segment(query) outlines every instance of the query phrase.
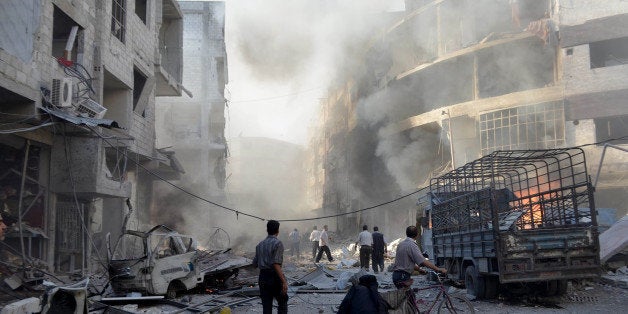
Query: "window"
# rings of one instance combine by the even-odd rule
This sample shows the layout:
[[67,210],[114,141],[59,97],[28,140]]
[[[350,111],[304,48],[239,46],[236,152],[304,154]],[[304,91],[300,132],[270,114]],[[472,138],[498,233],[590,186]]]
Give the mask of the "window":
[[65,55],[65,49],[69,39],[71,31],[73,27],[79,27],[79,31],[78,31],[68,55],[68,60],[77,61],[78,42],[80,41],[83,35],[82,31],[77,23],[60,9],[53,5],[54,9],[53,16],[53,24],[52,47],[52,56],[57,57],[61,57]]
[[507,109],[481,114],[480,115],[480,136],[482,155],[486,155],[496,150],[533,149],[539,149],[554,148],[563,146],[565,142],[564,121],[564,108],[562,102],[553,102]]
[[[628,115],[621,116],[609,117],[603,118],[599,118],[594,120],[596,132],[596,141],[599,142],[607,141],[613,139],[623,137],[627,134],[628,128]],[[614,144],[624,144],[628,143],[628,138],[624,138],[619,140],[615,140],[610,143]]]
[[596,68],[606,67],[627,64],[628,62],[628,37],[620,38],[595,42],[589,44],[590,54],[590,65],[591,69]]
[[135,12],[138,17],[143,21],[143,23],[147,25],[147,0],[136,0],[135,3]]
[[111,31],[114,36],[124,43],[125,41],[126,19],[126,0],[112,0],[112,14]]
[[133,110],[135,110],[136,109],[140,98],[145,86],[147,79],[147,77],[142,74],[138,69],[134,67],[133,76],[134,80],[133,93]]

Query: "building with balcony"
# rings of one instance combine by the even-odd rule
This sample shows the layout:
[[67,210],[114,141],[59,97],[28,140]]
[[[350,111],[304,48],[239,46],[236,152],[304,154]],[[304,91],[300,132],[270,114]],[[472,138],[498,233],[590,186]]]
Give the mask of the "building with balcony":
[[[157,146],[175,153],[186,172],[180,176],[178,183],[197,194],[217,202],[225,201],[224,191],[226,175],[225,168],[228,149],[224,134],[225,126],[225,85],[228,81],[227,60],[224,35],[225,19],[225,4],[221,1],[179,1],[183,17],[183,69],[185,73],[183,83],[187,92],[181,97],[163,97],[159,99],[157,107]],[[159,204],[172,204],[167,200],[172,200],[180,192],[160,183],[160,192],[155,200]],[[159,213],[169,212],[170,218],[184,228],[185,219],[182,214],[176,215],[177,210],[170,210],[169,206],[153,207]],[[199,206],[192,205],[193,199],[188,198],[182,202],[190,202],[190,210]],[[198,217],[190,219],[192,223],[198,222]],[[181,206],[181,202],[176,202],[175,207]]]
[[[44,261],[51,270],[70,273],[89,270],[94,259],[104,257],[105,235],[110,232],[114,241],[122,231],[123,222],[128,221],[127,227],[144,228],[151,220],[149,211],[152,195],[152,182],[156,179],[151,173],[170,167],[172,159],[155,149],[155,99],[159,96],[181,95],[181,70],[182,15],[176,0],[136,0],[74,1],[66,0],[24,1],[10,0],[0,3],[0,115],[2,122],[0,141],[0,158],[4,159],[0,184],[7,190],[3,195],[4,211],[23,218],[22,231],[29,230],[28,237],[33,242],[27,256]],[[16,224],[8,241],[12,246],[20,241],[13,232],[20,228]],[[129,210],[125,204],[127,200],[134,210]]]
[[[386,201],[398,195],[426,186],[430,178],[497,150],[522,149],[527,150],[585,145],[590,174],[596,173],[603,145],[597,143],[607,141],[620,147],[608,149],[597,188],[597,206],[617,208],[619,217],[626,213],[626,153],[621,150],[626,144],[628,108],[623,100],[627,91],[628,29],[625,22],[628,6],[622,1],[573,1],[568,5],[562,2],[529,0],[433,1],[407,0],[405,14],[368,43],[361,57],[365,60],[347,84],[336,86],[329,98],[330,106],[337,112],[326,121],[325,136],[330,144],[326,149],[327,164],[325,183],[325,206],[340,212],[379,193],[374,201]],[[387,211],[380,210],[367,217],[357,217],[350,227],[381,220]],[[337,201],[343,185],[350,186],[343,201]],[[351,121],[358,121],[338,127],[338,120]],[[413,213],[409,213],[406,223],[414,223]],[[346,173],[338,178],[334,173]]]

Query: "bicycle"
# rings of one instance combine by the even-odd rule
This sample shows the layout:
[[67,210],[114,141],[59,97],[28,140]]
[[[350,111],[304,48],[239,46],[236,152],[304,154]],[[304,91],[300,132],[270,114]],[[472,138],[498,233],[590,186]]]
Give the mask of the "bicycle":
[[[437,313],[476,313],[470,301],[465,296],[458,294],[453,294],[449,293],[444,284],[443,279],[438,273],[430,270],[429,272],[435,274],[439,284],[435,284],[420,288],[408,288],[406,294],[409,302],[413,305],[415,310],[419,313],[431,313],[435,307]],[[430,300],[418,299],[417,300],[416,295],[419,291],[424,291],[427,290],[434,290],[439,291],[433,301]],[[423,312],[420,310],[424,308],[428,308]]]

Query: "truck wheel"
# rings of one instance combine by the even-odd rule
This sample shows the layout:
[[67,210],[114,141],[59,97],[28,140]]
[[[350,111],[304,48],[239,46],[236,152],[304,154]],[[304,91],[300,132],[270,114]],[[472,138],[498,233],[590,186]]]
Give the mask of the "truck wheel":
[[474,266],[467,266],[465,273],[465,285],[467,290],[467,294],[471,295],[478,299],[483,299],[485,296],[485,285],[484,278],[479,276]]
[[486,276],[484,277],[485,285],[485,298],[488,299],[493,299],[497,298],[498,294],[499,278],[496,276]]
[[183,284],[175,280],[175,281],[170,282],[165,297],[167,299],[172,299],[176,298],[180,291],[186,290],[185,289],[183,285]]

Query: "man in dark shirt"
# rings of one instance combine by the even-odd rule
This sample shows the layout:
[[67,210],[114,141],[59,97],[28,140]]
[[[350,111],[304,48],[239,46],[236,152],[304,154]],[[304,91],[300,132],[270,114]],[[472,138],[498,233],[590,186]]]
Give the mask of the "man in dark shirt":
[[276,238],[279,233],[279,222],[274,220],[269,220],[267,224],[267,238],[260,242],[256,248],[256,253],[253,262],[253,266],[259,268],[260,272],[258,281],[260,290],[260,296],[262,300],[263,314],[272,314],[273,298],[277,300],[278,306],[278,313],[287,313],[287,303],[288,299],[287,292],[287,282],[282,270],[283,256],[284,247],[281,241]]
[[373,229],[374,231],[372,234],[373,244],[372,261],[374,273],[378,273],[380,271],[384,271],[384,254],[387,250],[386,245],[383,234],[378,231],[378,227],[376,225]]

